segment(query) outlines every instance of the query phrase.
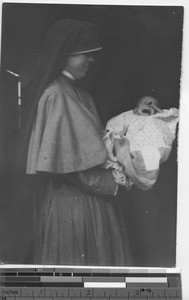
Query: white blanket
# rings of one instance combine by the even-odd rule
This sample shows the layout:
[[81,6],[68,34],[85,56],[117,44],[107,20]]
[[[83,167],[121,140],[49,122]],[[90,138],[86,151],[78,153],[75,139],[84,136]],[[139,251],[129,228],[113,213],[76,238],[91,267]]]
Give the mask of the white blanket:
[[[175,108],[162,110],[164,111],[151,116],[142,116],[134,114],[132,110],[123,113],[111,119],[107,124],[106,128],[107,132],[104,137],[104,141],[108,152],[109,159],[106,165],[107,168],[112,168],[115,170],[119,171],[119,177],[123,183],[123,178],[120,174],[120,170],[125,175],[129,176],[129,172],[118,163],[117,159],[113,153],[113,143],[115,138],[119,138],[124,135],[129,140],[130,146],[130,152],[134,169],[141,180],[141,184],[137,184],[139,188],[146,190],[151,189],[157,179],[160,164],[168,159],[172,148],[172,144],[175,138],[176,131],[176,127],[179,117],[179,111]],[[128,190],[131,186],[133,181],[129,180]]]

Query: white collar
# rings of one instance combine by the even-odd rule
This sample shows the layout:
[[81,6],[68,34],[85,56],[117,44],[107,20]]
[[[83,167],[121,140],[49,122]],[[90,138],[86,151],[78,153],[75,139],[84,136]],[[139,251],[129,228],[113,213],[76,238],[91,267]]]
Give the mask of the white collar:
[[69,78],[73,80],[75,80],[74,76],[67,71],[65,70],[64,69],[62,73]]

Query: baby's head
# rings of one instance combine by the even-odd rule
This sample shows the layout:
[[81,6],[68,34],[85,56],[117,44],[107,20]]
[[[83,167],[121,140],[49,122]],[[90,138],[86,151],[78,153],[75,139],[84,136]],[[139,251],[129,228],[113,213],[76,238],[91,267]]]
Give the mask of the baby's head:
[[158,100],[150,96],[146,96],[142,98],[137,102],[137,105],[135,109],[133,110],[134,114],[146,116],[150,116],[156,114],[157,112],[161,112],[161,109],[159,108],[159,104]]

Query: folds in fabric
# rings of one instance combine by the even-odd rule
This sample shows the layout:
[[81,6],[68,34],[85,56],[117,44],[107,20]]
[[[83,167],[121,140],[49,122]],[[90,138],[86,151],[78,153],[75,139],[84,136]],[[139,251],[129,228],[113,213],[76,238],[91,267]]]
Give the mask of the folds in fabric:
[[[29,145],[27,168],[27,174],[34,174],[39,171],[57,173],[66,173],[79,171],[88,169],[94,166],[104,163],[107,157],[107,153],[101,136],[101,125],[95,115],[78,99],[78,95],[74,90],[66,81],[61,79],[62,80],[57,80],[45,90],[39,102],[37,115],[32,132]],[[90,97],[88,95],[89,106],[91,105],[91,109],[94,110]]]

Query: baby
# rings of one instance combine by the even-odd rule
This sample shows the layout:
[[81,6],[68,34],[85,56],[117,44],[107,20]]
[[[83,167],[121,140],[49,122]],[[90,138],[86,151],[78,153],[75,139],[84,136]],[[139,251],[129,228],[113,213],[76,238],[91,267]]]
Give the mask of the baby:
[[[159,106],[158,100],[150,96],[145,96],[139,100],[136,107],[132,110],[123,113],[111,119],[107,124],[104,139],[105,144],[108,154],[108,160],[106,164],[106,168],[112,168],[114,177],[116,182],[125,186],[129,190],[134,183],[139,188],[145,190],[151,189],[156,181],[158,176],[160,164],[168,159],[175,136],[178,119],[178,109],[174,108],[161,110]],[[114,151],[118,146],[119,145],[119,163]],[[117,139],[122,140],[118,143]],[[122,147],[120,147],[121,143],[123,143]]]

